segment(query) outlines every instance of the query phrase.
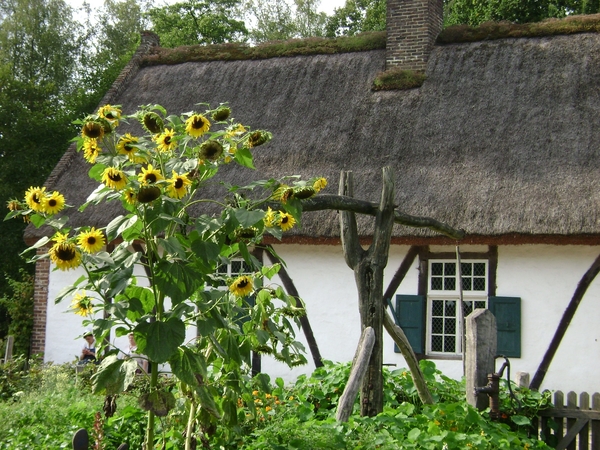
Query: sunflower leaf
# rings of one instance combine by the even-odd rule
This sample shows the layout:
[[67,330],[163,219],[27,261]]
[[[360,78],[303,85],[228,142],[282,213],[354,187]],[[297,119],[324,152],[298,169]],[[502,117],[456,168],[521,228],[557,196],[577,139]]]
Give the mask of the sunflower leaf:
[[241,165],[252,169],[256,169],[253,163],[253,158],[251,153],[249,149],[245,147],[237,149],[235,156],[235,160]]
[[127,216],[120,215],[115,218],[107,225],[106,230],[107,237],[108,241],[111,241],[115,239],[118,235],[118,231],[122,223],[127,220]]
[[263,220],[264,216],[264,211],[260,210],[248,210],[244,208],[237,208],[234,212],[236,218],[242,227],[246,228],[250,227]]
[[179,347],[177,350],[169,360],[169,363],[173,374],[186,383],[192,386],[199,386],[197,377],[196,379],[196,374],[206,377],[206,363],[202,355],[196,353],[187,347]]
[[185,323],[177,318],[173,318],[163,322],[159,321],[150,323],[148,322],[143,322],[138,325],[135,330],[136,342],[138,345],[138,351],[147,355],[151,361],[159,363],[165,363],[171,358],[178,348],[185,340]]
[[[100,163],[96,164],[90,169],[88,173],[89,177],[99,182],[103,181],[102,180],[102,176],[106,167],[104,164],[98,164]],[[95,191],[89,196],[91,197],[96,191]],[[104,188],[103,184],[100,188]]]

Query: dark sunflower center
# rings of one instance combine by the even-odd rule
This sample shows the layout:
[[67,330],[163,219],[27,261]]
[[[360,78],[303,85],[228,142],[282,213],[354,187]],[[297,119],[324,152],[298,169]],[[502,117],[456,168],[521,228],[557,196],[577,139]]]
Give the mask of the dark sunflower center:
[[287,216],[284,216],[283,218],[282,216],[281,223],[284,224],[288,223],[289,219]]
[[120,174],[118,173],[110,173],[109,175],[108,173],[108,177],[111,181],[115,182],[118,182],[122,180],[122,178]]
[[91,236],[89,238],[88,236],[87,243],[89,245],[94,245],[97,241],[95,237]]
[[56,254],[59,259],[63,261],[68,261],[72,260],[76,257],[76,253],[74,249],[69,246],[60,246]]
[[204,123],[203,119],[198,117],[196,117],[192,122],[192,128],[196,129],[200,129],[203,127]]
[[241,280],[238,284],[238,288],[242,288],[242,289],[246,287],[249,284],[247,280]]
[[181,178],[177,178],[174,184],[175,189],[179,189],[183,187],[184,185],[184,183],[182,179]]
[[57,201],[55,199],[51,199],[48,201],[48,205],[51,207],[55,207],[57,205]]
[[129,152],[134,150],[134,147],[130,144],[128,143],[123,145],[125,146],[123,147],[125,151]]
[[114,113],[110,112],[105,115],[105,116],[107,119],[112,120],[116,118],[116,115]]
[[33,202],[34,202],[38,204],[40,204],[41,203],[40,198],[38,194],[34,194],[32,197]]
[[84,134],[90,138],[97,138],[101,136],[102,134],[102,128],[100,124],[94,123],[87,123],[84,128]]
[[169,136],[165,136],[163,140],[164,144],[166,145],[170,145],[171,141],[171,137]]
[[155,183],[157,180],[157,178],[155,174],[151,173],[145,176],[145,180],[151,183]]

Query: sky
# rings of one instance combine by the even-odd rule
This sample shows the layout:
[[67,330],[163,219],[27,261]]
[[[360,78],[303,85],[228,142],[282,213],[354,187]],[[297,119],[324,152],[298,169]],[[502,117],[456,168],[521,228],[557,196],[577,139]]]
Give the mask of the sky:
[[[340,7],[344,5],[345,0],[321,0],[319,11],[326,12],[329,16],[333,12],[334,8]],[[69,4],[75,8],[79,8],[85,2],[82,0],[66,0]],[[86,0],[94,9],[102,5],[103,5],[104,1],[102,0]],[[174,3],[178,0],[156,0],[154,5],[158,6],[162,3]]]

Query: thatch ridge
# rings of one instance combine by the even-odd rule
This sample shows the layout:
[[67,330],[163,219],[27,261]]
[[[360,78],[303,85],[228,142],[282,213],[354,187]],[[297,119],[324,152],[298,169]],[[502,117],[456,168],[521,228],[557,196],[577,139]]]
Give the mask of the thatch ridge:
[[[354,171],[356,198],[378,202],[382,167],[390,164],[396,171],[396,201],[402,211],[410,214],[433,217],[478,236],[596,236],[600,234],[600,151],[597,144],[600,140],[600,34],[586,34],[525,39],[509,39],[435,47],[430,57],[425,82],[418,90],[371,92],[372,79],[385,65],[385,50],[264,60],[189,62],[184,64],[143,67],[116,100],[128,114],[145,103],[161,103],[171,113],[191,111],[196,103],[207,102],[214,106],[228,101],[236,118],[246,124],[273,132],[273,142],[255,149],[257,172],[230,165],[223,170],[224,181],[235,182],[293,174],[328,177],[330,183],[325,193],[336,193],[340,169]],[[69,204],[80,205],[95,186],[87,177],[88,166],[79,154],[54,186],[66,195]],[[306,213],[301,228],[293,230],[291,236],[328,239],[339,236],[339,224],[335,211]],[[74,226],[85,224],[103,226],[121,210],[116,202],[107,208],[93,208],[71,215]],[[395,238],[431,236],[428,231],[395,226]],[[359,233],[365,237],[372,233],[372,219],[359,218]],[[209,186],[203,195],[216,198],[223,195],[221,185]],[[39,236],[39,231],[27,229],[29,239]]]

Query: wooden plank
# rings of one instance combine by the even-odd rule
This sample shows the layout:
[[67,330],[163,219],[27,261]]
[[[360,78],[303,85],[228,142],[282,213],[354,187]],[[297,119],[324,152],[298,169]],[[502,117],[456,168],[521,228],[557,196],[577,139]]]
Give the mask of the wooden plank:
[[[556,416],[555,417],[555,421],[557,425],[557,429],[555,430],[555,434],[557,438],[557,442],[560,442],[564,435],[564,420]],[[564,399],[564,395],[562,391],[556,391],[554,397],[554,403],[556,408],[559,409],[565,407]]]
[[351,372],[345,388],[339,400],[335,419],[341,422],[346,422],[352,413],[355,400],[363,378],[366,372],[371,355],[375,342],[375,333],[372,327],[366,327],[363,332],[359,341],[355,355],[353,360]]
[[580,431],[586,426],[589,421],[585,419],[577,419],[568,429],[567,433],[557,446],[555,450],[570,450],[571,448],[575,449],[576,442],[576,438]]
[[[594,419],[591,424],[592,444],[591,450],[600,450],[600,419]],[[600,412],[600,393],[594,393],[592,396],[592,410],[595,412]]]
[[12,360],[13,355],[14,337],[15,336],[9,335],[7,338],[6,346],[5,355],[4,361],[5,363],[11,360]]
[[[576,450],[576,437],[580,429],[572,435],[571,429],[577,424],[581,424],[582,427],[584,423],[584,419],[567,418],[567,434],[564,439],[566,442],[566,438],[571,435],[571,440],[566,443],[567,446],[565,448],[568,450]],[[569,409],[576,410],[578,405],[577,404],[577,394],[571,390],[567,395],[567,408]]]
[[[588,419],[583,427],[579,433],[579,439],[578,446],[579,450],[589,450],[589,426],[590,420]],[[580,412],[588,413],[589,409],[589,394],[586,392],[582,392],[579,397],[579,406]]]
[[593,411],[589,410],[585,411],[575,409],[575,410],[563,408],[561,409],[553,408],[538,412],[538,415],[542,417],[562,418],[566,418],[577,419],[579,418],[591,420],[600,420],[600,411]]

